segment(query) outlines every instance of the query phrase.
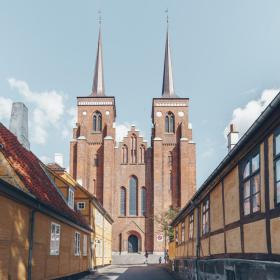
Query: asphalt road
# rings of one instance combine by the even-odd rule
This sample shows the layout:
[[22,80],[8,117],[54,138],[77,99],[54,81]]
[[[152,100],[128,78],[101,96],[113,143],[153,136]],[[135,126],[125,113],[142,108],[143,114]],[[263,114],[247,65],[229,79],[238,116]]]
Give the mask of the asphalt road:
[[175,280],[166,270],[164,266],[156,265],[111,265],[113,266],[106,267],[99,270],[97,274],[88,276],[81,279],[82,280],[96,279],[101,280]]

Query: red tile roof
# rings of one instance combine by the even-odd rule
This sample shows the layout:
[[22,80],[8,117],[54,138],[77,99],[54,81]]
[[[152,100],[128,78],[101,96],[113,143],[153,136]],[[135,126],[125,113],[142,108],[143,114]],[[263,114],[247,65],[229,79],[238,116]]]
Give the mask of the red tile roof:
[[80,226],[90,230],[88,225],[81,214],[71,209],[65,201],[43,169],[44,164],[30,151],[26,150],[18,141],[15,135],[13,134],[0,122],[0,143],[4,146],[1,151],[9,162],[30,193],[36,197],[41,202],[59,214]]

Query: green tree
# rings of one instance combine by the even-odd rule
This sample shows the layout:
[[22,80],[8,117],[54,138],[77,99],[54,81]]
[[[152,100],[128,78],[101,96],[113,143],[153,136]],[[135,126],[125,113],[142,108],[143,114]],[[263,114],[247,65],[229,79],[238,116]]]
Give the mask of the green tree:
[[166,211],[163,211],[163,212],[159,214],[154,217],[155,221],[156,221],[160,228],[160,230],[164,235],[164,239],[165,245],[164,243],[165,250],[166,252],[167,244],[167,237],[168,237],[170,241],[174,239],[174,233],[173,229],[170,225],[171,221],[175,218],[179,211],[179,208],[175,208],[171,207]]

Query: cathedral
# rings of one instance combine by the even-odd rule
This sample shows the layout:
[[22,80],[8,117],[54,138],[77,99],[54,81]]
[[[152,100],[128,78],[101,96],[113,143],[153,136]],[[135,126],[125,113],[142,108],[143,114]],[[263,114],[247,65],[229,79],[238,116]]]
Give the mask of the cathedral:
[[160,224],[155,218],[161,215],[171,207],[176,208],[181,208],[190,200],[196,190],[196,159],[195,144],[192,139],[192,129],[189,119],[189,99],[177,95],[174,90],[170,44],[168,31],[167,29],[164,61],[163,82],[161,96],[153,98],[151,112],[151,145],[142,137],[136,127],[132,126],[120,143],[116,141],[115,125],[117,113],[115,97],[105,95],[101,30],[99,32],[97,54],[91,94],[77,97],[77,121],[76,126],[73,130],[73,138],[70,143],[70,173],[79,183],[91,193],[95,195],[114,220],[113,227],[113,242],[112,247],[113,255],[125,255],[135,253],[144,254],[146,251],[154,255],[162,255],[165,247],[165,237]]

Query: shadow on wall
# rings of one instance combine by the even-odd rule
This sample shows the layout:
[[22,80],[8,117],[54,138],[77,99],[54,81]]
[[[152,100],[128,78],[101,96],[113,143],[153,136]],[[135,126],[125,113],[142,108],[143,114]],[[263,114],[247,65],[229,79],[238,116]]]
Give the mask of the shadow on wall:
[[0,252],[1,250],[0,259],[0,279],[16,279],[21,280],[27,279],[28,261],[29,241],[28,243],[29,220],[29,215],[30,213],[28,209],[22,206],[17,204],[10,200],[0,195]]

